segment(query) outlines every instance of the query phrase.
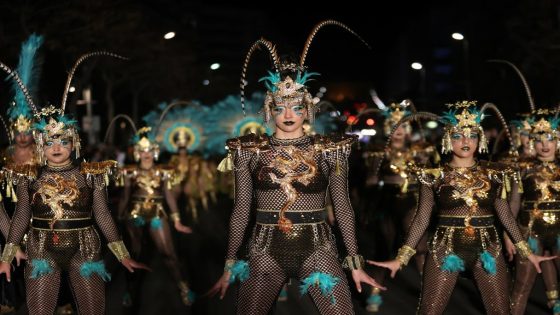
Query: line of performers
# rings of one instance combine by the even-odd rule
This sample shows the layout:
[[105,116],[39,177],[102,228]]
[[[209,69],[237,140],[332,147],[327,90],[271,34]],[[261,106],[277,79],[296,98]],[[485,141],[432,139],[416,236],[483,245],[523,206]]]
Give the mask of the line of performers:
[[[374,227],[382,239],[376,239],[370,261],[359,253],[349,181],[351,147],[359,137],[353,134],[321,135],[318,111],[323,103],[308,91],[308,83],[317,73],[308,71],[305,62],[314,37],[325,27],[336,26],[361,39],[354,31],[336,20],[319,22],[308,38],[298,61],[280,59],[275,44],[261,37],[250,48],[243,65],[241,81],[241,110],[255,112],[241,116],[230,111],[239,100],[231,96],[209,108],[192,102],[172,102],[145,116],[147,126],[136,130],[134,123],[133,154],[137,164],[122,167],[116,161],[76,162],[82,148],[76,121],[64,112],[75,69],[86,59],[101,55],[122,58],[112,53],[96,52],[83,55],[71,69],[60,106],[35,106],[36,80],[34,59],[43,38],[33,35],[24,45],[16,71],[0,62],[0,67],[13,80],[15,96],[8,112],[10,137],[14,142],[5,155],[2,177],[7,196],[17,204],[11,219],[2,207],[0,214],[0,230],[7,240],[0,258],[0,273],[12,280],[12,262],[26,259],[24,276],[27,306],[31,314],[54,314],[63,273],[67,275],[79,314],[103,314],[105,307],[105,282],[111,278],[103,260],[101,231],[110,251],[127,270],[150,268],[132,258],[141,255],[143,234],[149,234],[178,288],[178,292],[186,305],[192,304],[194,296],[183,276],[170,228],[182,233],[192,233],[181,217],[183,204],[196,222],[200,208],[207,209],[221,187],[231,187],[234,197],[223,274],[207,294],[223,297],[231,285],[238,281],[237,314],[268,314],[288,280],[299,279],[301,294],[309,294],[321,314],[354,314],[350,285],[368,294],[368,311],[377,312],[381,304],[385,270],[393,276],[414,257],[423,278],[418,314],[443,314],[460,274],[472,273],[488,314],[523,314],[537,273],[543,273],[551,312],[560,314],[557,280],[557,252],[560,245],[560,167],[557,162],[560,118],[557,111],[536,108],[530,99],[531,111],[516,123],[512,133],[497,107],[489,102],[480,107],[473,101],[453,102],[442,115],[416,111],[410,100],[371,111],[384,114],[387,143],[383,150],[367,150],[364,161],[370,172],[365,187],[375,193],[360,197],[371,214],[361,214],[359,222]],[[488,154],[489,140],[481,124],[489,110],[499,119],[512,148],[497,163],[478,160],[477,155]],[[264,78],[266,93],[245,99],[246,73],[253,55],[259,49],[268,53],[273,64]],[[427,119],[443,125],[441,139],[411,141],[415,123]],[[107,188],[113,180],[123,191],[115,215],[110,212]],[[125,245],[112,216],[125,220],[132,256]],[[223,152],[226,156],[219,164],[191,153],[196,152]],[[346,256],[340,256],[332,228],[333,222],[340,234]],[[161,148],[174,154],[169,164],[157,164]],[[511,289],[506,259],[514,260],[515,280]],[[373,278],[365,270],[368,265],[375,266]],[[233,173],[233,177],[219,175],[215,170]],[[397,249],[401,234],[406,235],[403,245]],[[244,241],[246,231],[252,231],[248,242]]]

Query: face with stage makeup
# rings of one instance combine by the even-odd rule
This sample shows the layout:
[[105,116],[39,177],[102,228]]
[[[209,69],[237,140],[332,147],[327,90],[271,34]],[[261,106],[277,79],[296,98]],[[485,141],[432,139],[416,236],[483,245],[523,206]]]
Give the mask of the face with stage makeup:
[[34,141],[33,136],[31,132],[27,131],[28,132],[17,132],[14,137],[16,146],[21,147],[28,147],[33,144]]
[[536,152],[537,157],[542,160],[553,160],[555,156],[557,147],[557,139],[552,134],[548,133],[544,133],[542,134],[538,134],[533,137],[533,142],[534,148]]
[[478,132],[465,133],[457,132],[452,132],[450,136],[451,138],[451,142],[453,155],[462,158],[467,158],[472,157],[477,150],[479,140],[479,136]]
[[73,149],[73,144],[71,139],[66,137],[54,137],[44,141],[43,147],[43,152],[48,164],[53,165],[62,165],[66,164],[70,162],[71,156]]
[[274,104],[271,110],[274,121],[277,128],[286,133],[294,132],[302,129],[304,123],[308,116],[307,110],[306,106],[302,105],[301,102],[281,102],[283,103]]

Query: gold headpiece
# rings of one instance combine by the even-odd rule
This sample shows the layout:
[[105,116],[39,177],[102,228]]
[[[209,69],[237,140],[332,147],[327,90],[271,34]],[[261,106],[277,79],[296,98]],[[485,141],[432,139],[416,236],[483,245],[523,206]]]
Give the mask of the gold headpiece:
[[75,157],[79,159],[80,155],[81,143],[78,131],[77,121],[65,115],[63,110],[51,105],[43,108],[35,114],[35,118],[38,122],[33,125],[33,134],[37,147],[41,162],[46,163],[43,148],[46,143],[51,141],[64,139],[71,140],[75,151]]
[[483,113],[476,108],[477,101],[462,101],[452,104],[446,104],[450,109],[442,115],[442,119],[445,124],[444,133],[442,140],[442,153],[447,153],[452,151],[451,138],[451,134],[456,133],[462,133],[466,138],[470,138],[472,133],[478,133],[479,137],[479,142],[478,149],[480,153],[487,152],[487,140],[485,136],[483,128],[480,124],[483,118]]
[[[553,140],[558,141],[560,137],[558,129],[560,122],[560,118],[557,117],[557,110],[539,109],[535,112],[534,116],[528,119],[528,122],[531,126],[529,146],[531,151],[535,150],[534,149],[534,141],[540,141],[547,140],[551,141]],[[560,146],[557,146],[557,149],[560,150]]]
[[[301,72],[297,70],[298,72],[292,75],[286,75],[283,80],[280,73],[269,73],[269,75],[260,79],[259,81],[264,81],[268,89],[264,104],[265,121],[268,122],[271,117],[271,111],[274,106],[290,106],[301,105],[305,106],[308,112],[309,121],[313,121],[316,109],[315,106],[320,100],[319,98],[311,96],[306,87],[305,84],[311,76],[318,74],[316,73]],[[292,64],[287,64],[281,69],[296,69],[298,65]],[[295,76],[295,81],[291,77]]]
[[134,159],[139,162],[141,152],[152,152],[154,155],[154,159],[158,159],[160,151],[158,143],[153,139],[153,135],[151,134],[152,128],[150,127],[141,127],[137,132],[133,139],[134,145]]
[[[391,103],[387,110],[383,111],[383,116],[385,117],[384,126],[384,131],[385,135],[389,135],[391,133],[392,129],[402,118],[411,113],[406,110],[408,103],[403,102],[401,103]],[[411,127],[408,122],[403,125],[407,134],[411,134]]]
[[250,48],[246,56],[242,70],[241,81],[241,104],[243,112],[245,113],[244,93],[247,82],[245,78],[248,66],[253,53],[261,46],[267,49],[272,59],[274,71],[259,81],[265,81],[268,90],[264,105],[264,110],[265,122],[270,121],[272,106],[281,104],[286,105],[293,105],[297,104],[306,106],[308,118],[311,123],[314,122],[315,105],[319,102],[319,98],[313,98],[306,88],[305,84],[311,76],[317,73],[310,73],[305,70],[305,61],[312,42],[319,30],[328,25],[333,25],[342,28],[360,39],[366,46],[370,47],[362,38],[346,25],[340,22],[333,20],[326,20],[317,24],[313,29],[307,39],[300,57],[299,63],[281,63],[275,46],[269,41],[263,38],[256,41]]

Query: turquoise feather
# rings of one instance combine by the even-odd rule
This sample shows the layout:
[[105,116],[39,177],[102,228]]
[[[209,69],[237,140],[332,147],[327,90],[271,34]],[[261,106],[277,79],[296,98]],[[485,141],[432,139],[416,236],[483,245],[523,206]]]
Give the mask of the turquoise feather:
[[141,216],[137,216],[133,218],[132,217],[133,225],[137,227],[142,227],[146,224],[145,219]]
[[103,261],[90,261],[83,263],[80,267],[80,275],[85,278],[90,278],[94,273],[101,277],[102,280],[106,282],[111,280],[111,274],[108,273],[105,267],[105,265]]
[[[44,39],[43,36],[32,34],[22,45],[17,69],[15,70],[18,74],[22,82],[26,87],[32,97],[36,94],[38,87],[40,75],[41,62],[40,58],[37,58],[37,52],[43,43]],[[17,119],[20,115],[27,118],[31,118],[32,115],[30,107],[23,93],[15,81],[14,79],[12,87],[15,95],[15,105],[8,110],[9,119],[13,120]]]
[[233,283],[238,280],[242,282],[246,281],[249,277],[250,273],[249,265],[246,261],[242,260],[237,260],[232,266],[227,268],[227,269],[231,274],[229,280],[229,284]]
[[369,305],[378,305],[378,306],[382,305],[383,301],[382,296],[378,294],[373,294],[375,295],[370,295],[366,302]]
[[310,82],[310,77],[320,75],[319,73],[315,72],[306,72],[308,71],[303,72],[303,76],[302,77],[301,72],[298,72],[295,82],[300,84],[305,85],[309,80]]
[[46,259],[32,259],[31,264],[33,268],[31,272],[30,279],[35,279],[47,274],[52,273],[54,270]]
[[300,286],[300,294],[303,295],[307,293],[312,286],[315,286],[319,288],[323,296],[331,296],[331,303],[337,303],[333,295],[334,286],[340,281],[340,279],[330,274],[321,272],[314,272],[304,279],[303,280]]
[[556,301],[553,307],[553,314],[560,314],[560,301],[556,300]]
[[454,273],[455,272],[461,272],[465,270],[464,262],[461,258],[454,254],[449,254],[444,258],[443,263],[441,266],[441,270],[450,272]]
[[158,230],[162,228],[162,223],[161,218],[157,217],[156,217],[151,220],[150,225],[151,229],[156,230]]
[[[540,252],[539,251],[538,240],[532,236],[528,238],[528,243],[530,248],[532,252],[536,254]],[[557,245],[558,243],[558,237],[557,239]]]
[[496,275],[496,261],[494,257],[487,251],[483,251],[480,257],[484,270],[488,273],[492,275]]
[[268,90],[272,92],[276,92],[278,89],[275,85],[280,82],[281,78],[280,73],[268,71],[268,75],[263,77],[258,80],[258,82],[264,82],[265,85]]

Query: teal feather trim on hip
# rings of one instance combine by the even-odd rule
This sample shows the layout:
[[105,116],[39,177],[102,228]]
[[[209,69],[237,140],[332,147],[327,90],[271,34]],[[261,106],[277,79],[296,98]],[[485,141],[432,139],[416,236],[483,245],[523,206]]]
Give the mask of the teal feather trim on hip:
[[333,295],[333,291],[335,286],[340,280],[340,279],[330,274],[321,272],[314,272],[304,279],[303,278],[302,283],[300,286],[300,294],[302,295],[307,294],[311,287],[315,286],[319,288],[323,296],[330,296],[332,305],[336,303],[336,300]]
[[156,217],[151,220],[150,225],[151,229],[156,230],[158,230],[162,228],[162,222],[160,217]]
[[445,257],[441,266],[441,270],[450,272],[454,273],[457,272],[461,272],[465,270],[464,262],[461,258],[456,255],[452,253],[445,256]]
[[250,273],[250,270],[248,262],[243,260],[237,260],[232,266],[227,268],[227,269],[231,274],[229,280],[229,284],[233,283],[238,280],[242,282],[246,281],[249,277]]
[[102,260],[98,261],[92,261],[84,262],[80,267],[80,275],[85,278],[89,278],[94,274],[96,274],[101,277],[102,280],[106,282],[111,280],[111,274],[108,273]]
[[31,264],[33,269],[32,269],[30,277],[31,279],[35,279],[48,274],[52,273],[54,270],[46,259],[32,259]]

